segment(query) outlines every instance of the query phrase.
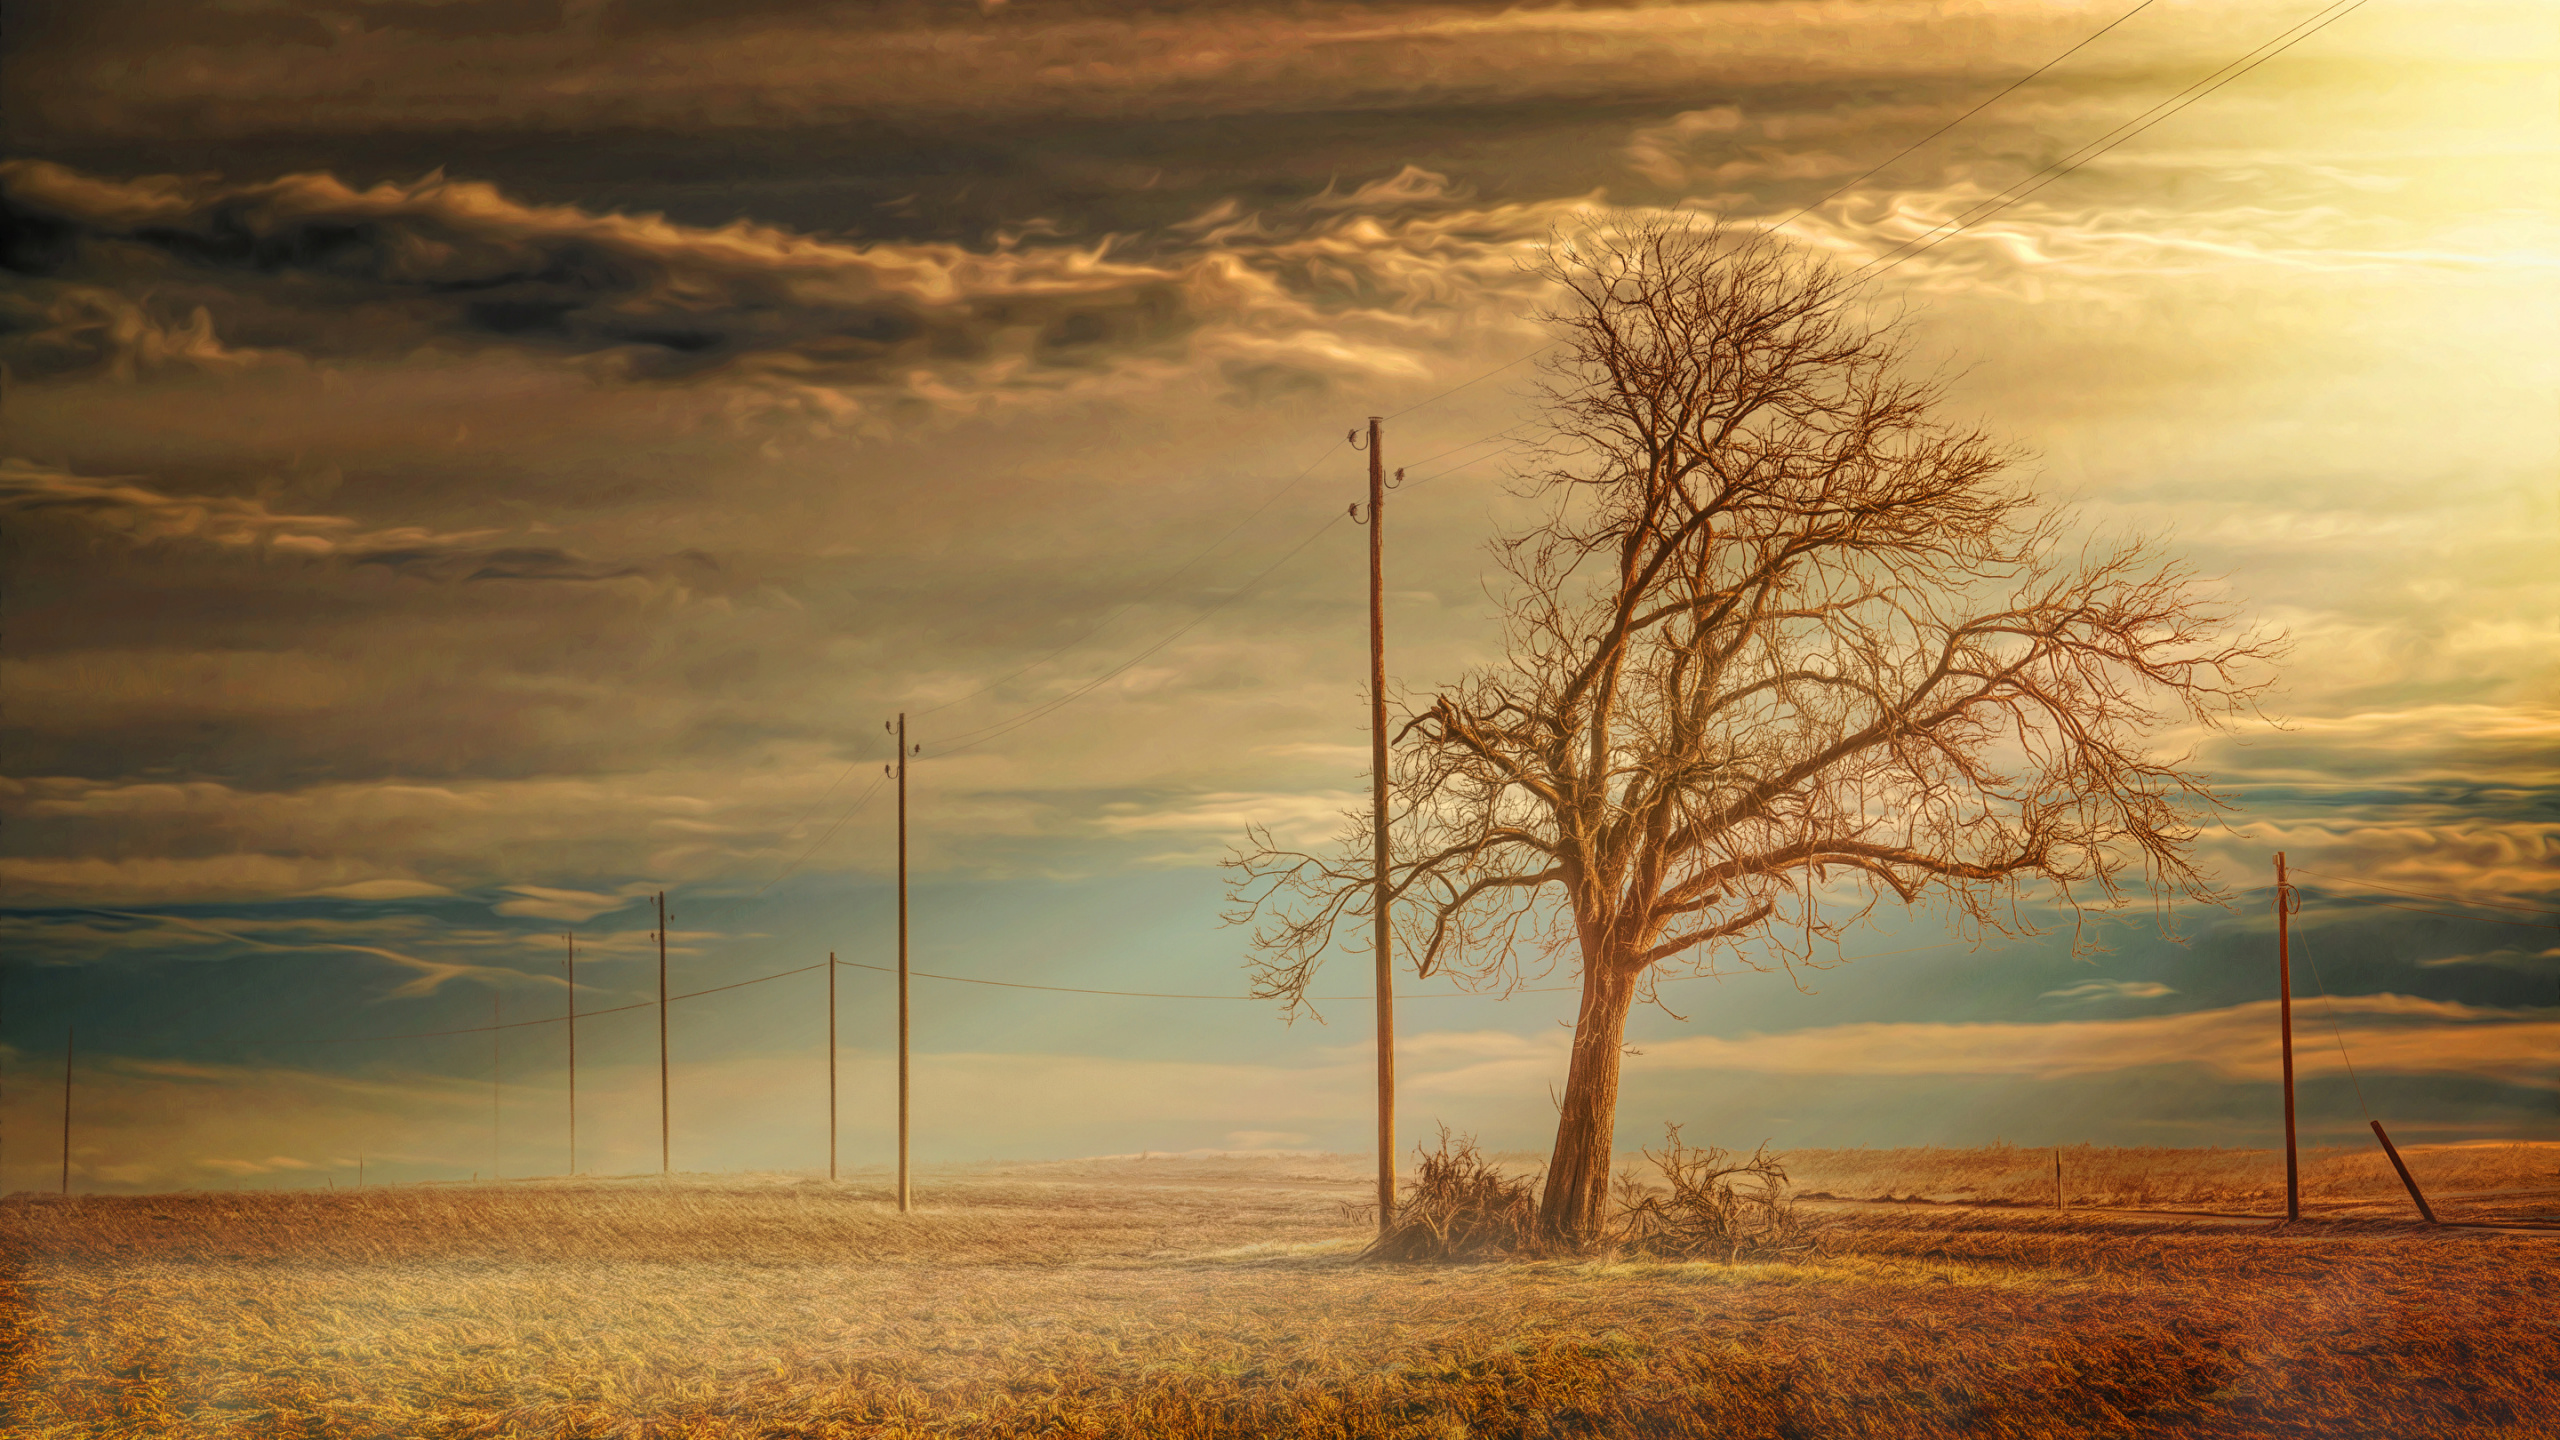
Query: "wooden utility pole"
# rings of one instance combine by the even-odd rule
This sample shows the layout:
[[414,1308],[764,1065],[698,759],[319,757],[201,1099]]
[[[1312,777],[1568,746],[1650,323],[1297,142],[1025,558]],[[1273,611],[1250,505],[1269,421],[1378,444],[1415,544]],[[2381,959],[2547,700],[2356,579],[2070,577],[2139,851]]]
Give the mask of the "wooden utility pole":
[[910,1020],[908,934],[907,763],[909,752],[903,711],[896,720],[897,756],[898,974],[898,1110],[897,1202],[900,1213],[911,1211],[910,1152]]
[[1392,938],[1390,918],[1390,851],[1388,829],[1388,747],[1384,685],[1382,504],[1385,487],[1381,447],[1382,421],[1373,415],[1368,426],[1369,488],[1370,674],[1373,780],[1373,901],[1377,1067],[1377,1198],[1380,1232],[1385,1233],[1392,1223],[1396,1172]]
[[572,1178],[576,1173],[576,1098],[575,1094],[576,1036],[574,932],[564,932],[567,943],[568,995],[567,1039],[568,1059],[568,1173]]
[[662,1175],[670,1174],[667,989],[666,974],[666,933],[667,921],[664,891],[656,895],[658,958],[658,1010],[661,1068]]
[[2295,908],[2294,893],[2287,880],[2285,855],[2281,852],[2276,853],[2276,907],[2279,935],[2280,1018],[2287,1186],[2287,1220],[2300,1219],[2300,1196],[2295,1106],[2295,1075],[2292,1040],[2289,958],[2289,916]]
[[68,1195],[71,1131],[73,1066],[75,1047],[75,1027],[66,1025],[66,1041],[61,1164],[61,1193]]
[[500,1102],[501,1068],[500,1035],[503,1026],[501,998],[493,990],[492,1061],[492,1137],[491,1170],[493,1181],[502,1178],[500,1126]]
[[837,1146],[838,1132],[837,1109],[838,1094],[837,1075],[837,962],[834,952],[830,952],[828,966],[827,1044],[828,1048],[828,1150],[829,1156],[828,1175],[831,1182],[837,1180]]

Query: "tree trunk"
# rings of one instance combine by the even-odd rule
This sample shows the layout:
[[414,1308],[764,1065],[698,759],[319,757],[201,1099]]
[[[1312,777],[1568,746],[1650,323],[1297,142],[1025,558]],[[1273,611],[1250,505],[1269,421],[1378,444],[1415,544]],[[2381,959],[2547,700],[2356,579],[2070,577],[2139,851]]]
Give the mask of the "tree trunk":
[[1596,1239],[1604,1220],[1613,1151],[1614,1119],[1623,1049],[1623,1033],[1634,995],[1634,978],[1603,959],[1586,958],[1582,999],[1556,1137],[1541,1204],[1540,1227],[1549,1238],[1576,1246]]

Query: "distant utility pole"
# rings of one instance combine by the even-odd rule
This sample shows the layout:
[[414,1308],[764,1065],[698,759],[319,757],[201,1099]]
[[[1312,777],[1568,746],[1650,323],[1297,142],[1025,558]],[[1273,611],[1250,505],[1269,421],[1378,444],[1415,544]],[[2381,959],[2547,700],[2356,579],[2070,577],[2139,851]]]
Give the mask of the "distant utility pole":
[[837,1153],[838,1131],[837,1108],[838,1096],[837,1073],[837,963],[835,953],[830,951],[828,966],[827,1038],[828,1060],[828,1152],[829,1156],[828,1175],[831,1182],[837,1180]]
[[501,997],[493,990],[492,1063],[492,1137],[491,1170],[493,1182],[502,1178],[500,1128],[501,1054],[500,1047],[501,1033],[503,1026]]
[[2287,880],[2285,855],[2280,851],[2275,856],[2276,880],[2276,907],[2279,935],[2280,1014],[2287,1184],[2287,1220],[2300,1219],[2300,1196],[2295,1108],[2295,1077],[2292,1041],[2289,959],[2289,915],[2299,908],[2294,892]]
[[1368,425],[1369,486],[1370,674],[1373,780],[1373,906],[1377,1044],[1377,1189],[1380,1233],[1391,1227],[1395,1199],[1396,1156],[1394,1115],[1393,982],[1390,911],[1390,850],[1388,830],[1388,748],[1384,686],[1382,499],[1385,491],[1381,418],[1372,416]]
[[575,1084],[576,1051],[575,968],[574,932],[564,932],[567,943],[568,1002],[567,1033],[568,1065],[568,1173],[572,1178],[576,1173],[576,1107]]
[[907,819],[907,763],[910,751],[905,728],[905,716],[901,711],[895,725],[898,753],[896,764],[898,835],[897,846],[898,884],[898,1106],[897,1202],[900,1213],[910,1212],[912,1204],[910,1170],[910,1016],[908,938],[909,933]]
[[658,1010],[661,1068],[662,1176],[670,1173],[667,995],[666,970],[666,935],[667,919],[664,891],[656,894],[658,959]]
[[66,1025],[66,1040],[61,1169],[61,1193],[68,1196],[71,1132],[73,1064],[75,1045],[75,1027]]

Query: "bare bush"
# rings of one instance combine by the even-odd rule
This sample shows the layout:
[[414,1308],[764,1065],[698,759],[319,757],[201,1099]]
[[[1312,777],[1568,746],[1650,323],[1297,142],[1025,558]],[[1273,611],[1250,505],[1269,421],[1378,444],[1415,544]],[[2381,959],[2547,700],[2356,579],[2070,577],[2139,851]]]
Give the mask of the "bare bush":
[[1418,1150],[1415,1177],[1399,1198],[1391,1225],[1363,1252],[1363,1258],[1413,1262],[1487,1258],[1535,1252],[1538,1247],[1536,1185],[1530,1180],[1505,1175],[1483,1158],[1472,1136],[1456,1136],[1442,1125],[1436,1150]]
[[1629,1175],[1619,1179],[1620,1206],[1608,1233],[1613,1246],[1643,1253],[1690,1258],[1720,1255],[1730,1262],[1744,1255],[1773,1256],[1801,1253],[1814,1247],[1809,1226],[1786,1191],[1788,1178],[1780,1158],[1767,1153],[1765,1142],[1748,1156],[1713,1145],[1693,1147],[1683,1141],[1679,1124],[1666,1124],[1665,1150],[1643,1152],[1667,1185],[1667,1193],[1653,1193]]

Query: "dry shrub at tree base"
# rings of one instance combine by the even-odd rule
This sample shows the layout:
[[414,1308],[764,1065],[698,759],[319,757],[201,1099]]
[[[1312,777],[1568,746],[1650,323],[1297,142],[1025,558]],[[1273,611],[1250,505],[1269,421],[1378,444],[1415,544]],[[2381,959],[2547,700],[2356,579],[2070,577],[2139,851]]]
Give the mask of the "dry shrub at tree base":
[[[1401,1189],[1392,1221],[1363,1254],[1363,1258],[1407,1262],[1481,1259],[1549,1252],[1553,1247],[1538,1234],[1536,1186],[1530,1180],[1506,1175],[1482,1156],[1472,1137],[1454,1137],[1443,1125],[1436,1150],[1417,1150],[1413,1180]],[[1357,1207],[1352,1213],[1374,1220],[1376,1207]]]
[[1043,1177],[925,1177],[922,1215],[898,1219],[876,1187],[729,1182],[367,1190],[360,1205],[312,1193],[0,1201],[0,1430],[14,1436],[642,1437],[1163,1435],[1168,1436],[2312,1436],[2549,1437],[2560,1403],[2553,1239],[2367,1223],[2278,1227],[1954,1207],[1830,1206],[1824,1251],[1786,1262],[1562,1259],[1434,1266],[1357,1264],[1366,1233],[1340,1210],[1363,1187],[1364,1158],[1245,1175],[1163,1161]]
[[[1408,1262],[1479,1260],[1504,1257],[1549,1258],[1595,1252],[1732,1260],[1797,1254],[1814,1248],[1813,1227],[1786,1194],[1786,1169],[1764,1146],[1745,1157],[1715,1146],[1689,1147],[1676,1124],[1668,1126],[1663,1151],[1643,1151],[1659,1182],[1647,1183],[1632,1169],[1620,1172],[1614,1205],[1601,1232],[1582,1246],[1560,1242],[1538,1225],[1538,1184],[1507,1173],[1482,1154],[1471,1137],[1455,1137],[1442,1126],[1436,1150],[1416,1150],[1413,1180],[1402,1189],[1392,1224],[1362,1253],[1365,1259]],[[1353,1211],[1374,1220],[1374,1206]]]
[[1611,1245],[1639,1253],[1728,1260],[1801,1254],[1815,1247],[1811,1222],[1787,1194],[1788,1176],[1783,1164],[1762,1146],[1746,1157],[1712,1145],[1701,1148],[1684,1144],[1678,1124],[1667,1125],[1664,1150],[1643,1152],[1663,1182],[1663,1193],[1654,1193],[1631,1171],[1619,1179],[1619,1203],[1608,1230]]

